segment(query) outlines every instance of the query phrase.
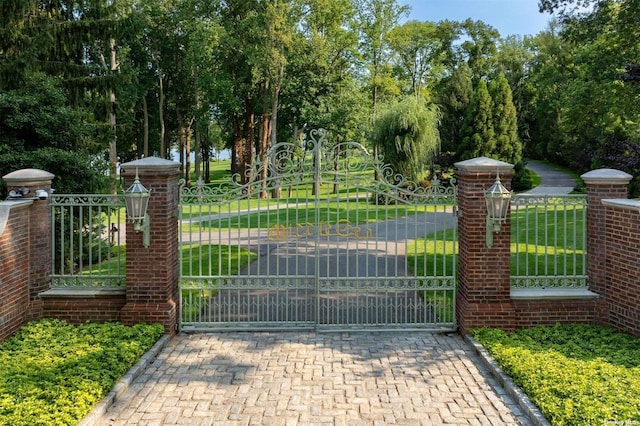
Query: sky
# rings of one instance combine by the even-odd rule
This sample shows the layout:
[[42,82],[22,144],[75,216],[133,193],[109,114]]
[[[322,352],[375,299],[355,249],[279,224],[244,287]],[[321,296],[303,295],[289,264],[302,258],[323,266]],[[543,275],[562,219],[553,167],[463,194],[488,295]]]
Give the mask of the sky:
[[535,35],[547,28],[547,24],[552,19],[551,15],[538,13],[538,0],[399,0],[398,4],[411,6],[409,20],[428,21],[439,21],[444,20],[463,21],[469,18],[482,21],[498,30],[503,38],[509,35]]

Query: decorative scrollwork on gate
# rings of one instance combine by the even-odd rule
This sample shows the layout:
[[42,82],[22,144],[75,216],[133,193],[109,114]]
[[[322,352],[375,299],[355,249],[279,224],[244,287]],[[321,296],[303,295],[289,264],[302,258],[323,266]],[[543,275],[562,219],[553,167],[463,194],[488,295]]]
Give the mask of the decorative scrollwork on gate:
[[356,142],[330,143],[326,129],[313,129],[307,133],[301,142],[280,142],[271,147],[263,160],[256,158],[243,174],[236,173],[227,183],[215,185],[205,185],[201,179],[192,187],[186,186],[185,181],[181,181],[181,202],[192,204],[216,203],[246,198],[259,194],[269,193],[294,186],[327,184],[347,186],[369,192],[376,203],[439,204],[455,202],[456,192],[455,179],[443,180],[435,178],[429,182],[421,181],[417,182],[395,172],[391,165],[385,163],[381,155],[371,155],[364,146]]

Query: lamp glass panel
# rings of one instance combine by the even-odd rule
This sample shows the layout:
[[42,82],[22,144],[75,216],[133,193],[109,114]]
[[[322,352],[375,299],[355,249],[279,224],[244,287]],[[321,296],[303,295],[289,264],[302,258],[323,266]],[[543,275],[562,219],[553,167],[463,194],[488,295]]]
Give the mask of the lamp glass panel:
[[146,213],[148,205],[149,198],[148,194],[130,194],[126,199],[127,211],[130,219],[143,219]]
[[128,220],[140,220],[144,219],[147,209],[149,200],[150,192],[141,184],[137,178],[136,179],[133,184],[124,192],[125,198],[125,203],[127,211]]
[[498,179],[485,193],[485,199],[487,207],[487,213],[490,218],[504,220],[507,215],[511,193],[503,186]]

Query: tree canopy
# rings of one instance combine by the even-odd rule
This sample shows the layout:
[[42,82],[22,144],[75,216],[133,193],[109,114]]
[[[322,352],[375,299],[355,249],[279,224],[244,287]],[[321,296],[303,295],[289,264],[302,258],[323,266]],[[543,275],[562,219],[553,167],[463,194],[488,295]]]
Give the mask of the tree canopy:
[[[405,157],[407,174],[425,174],[432,147],[440,147],[433,159],[446,169],[456,160],[487,154],[515,163],[526,157],[545,159],[583,171],[603,164],[634,172],[620,156],[634,156],[640,139],[639,86],[633,70],[640,69],[640,44],[635,33],[640,16],[640,0],[539,0],[540,9],[559,14],[546,30],[534,36],[505,38],[483,21],[407,21],[408,8],[393,0],[172,0],[64,1],[6,0],[0,5],[0,173],[10,172],[19,164],[35,166],[37,159],[73,152],[70,180],[79,182],[78,192],[104,186],[104,164],[110,163],[111,191],[115,182],[115,163],[150,155],[165,157],[177,152],[186,172],[195,167],[196,176],[208,179],[208,162],[223,146],[231,151],[231,171],[248,180],[255,161],[265,161],[266,151],[278,141],[300,141],[304,132],[313,127],[326,127],[335,141],[352,140],[383,150],[388,160]],[[426,110],[430,115],[430,131],[408,131],[401,143],[379,142],[380,129],[389,125],[393,112],[397,124],[413,122],[417,130]],[[85,164],[92,164],[92,179],[72,175]],[[54,173],[55,164],[38,162]],[[418,133],[429,134],[427,142]]]

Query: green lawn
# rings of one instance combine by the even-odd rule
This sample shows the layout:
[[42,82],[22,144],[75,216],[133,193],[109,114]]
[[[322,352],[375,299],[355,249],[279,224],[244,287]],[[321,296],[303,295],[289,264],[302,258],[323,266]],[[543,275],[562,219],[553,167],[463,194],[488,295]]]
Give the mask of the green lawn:
[[558,210],[553,207],[531,207],[520,208],[512,213],[511,240],[511,270],[513,275],[586,275],[585,254],[586,243],[584,211],[587,207],[580,205],[570,205]]
[[[584,249],[585,245],[584,236],[585,225],[582,214],[583,206],[573,206],[565,213],[538,207],[520,210],[512,213],[511,238],[511,270],[513,275],[526,275],[583,274],[585,269]],[[446,230],[425,237],[410,244],[408,248],[408,262],[415,274],[421,276],[445,276],[452,271],[456,260],[454,240],[457,235],[450,230]]]
[[536,327],[509,333],[496,329],[485,328],[473,331],[472,335],[484,346],[500,366],[538,407],[545,417],[555,426],[585,426],[615,424],[634,425],[640,423],[640,339],[603,327],[591,325],[557,325],[553,327]]

